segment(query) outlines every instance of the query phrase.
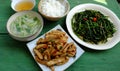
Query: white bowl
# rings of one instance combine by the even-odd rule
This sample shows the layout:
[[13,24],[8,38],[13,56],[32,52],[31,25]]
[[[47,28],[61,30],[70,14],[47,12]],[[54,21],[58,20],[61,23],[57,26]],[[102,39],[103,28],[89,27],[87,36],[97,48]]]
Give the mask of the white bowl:
[[[19,11],[32,10],[34,7],[36,3],[36,1],[34,0],[11,0],[11,7],[14,11],[18,12]],[[27,8],[24,7],[29,6],[31,7],[27,9]],[[17,7],[21,9],[21,10],[18,10],[16,9]],[[25,5],[29,3],[30,3],[29,5]],[[22,9],[21,8],[22,6]]]
[[[7,30],[11,37],[17,40],[22,41],[28,41],[32,40],[38,36],[42,30],[43,28],[43,20],[41,16],[41,15],[36,12],[32,11],[24,11],[16,13],[10,17],[8,21],[6,26],[7,28]],[[23,15],[27,15],[26,14],[31,16],[36,17],[40,20],[40,23],[38,23],[40,26],[38,30],[37,28],[37,31],[33,34],[23,37],[22,37],[18,35],[13,34],[11,30],[10,31],[10,26],[13,21],[18,17]]]
[[[40,0],[39,4],[38,5],[38,10],[41,14],[42,16],[48,20],[52,21],[56,21],[67,15],[70,9],[70,5],[68,1],[66,0],[56,0],[59,1],[65,8],[65,13],[63,15],[55,17],[51,16],[49,16],[43,13],[41,8],[41,4],[42,5],[44,0]],[[49,8],[48,7],[48,9],[49,9]]]
[[[120,20],[118,18],[112,11],[105,7],[100,5],[95,4],[91,4],[87,3],[89,4],[81,4],[73,8],[68,14],[66,20],[66,25],[69,32],[73,39],[77,41],[78,43],[91,49],[98,50],[104,50],[109,49],[116,45],[120,40]],[[92,10],[90,9],[100,11],[102,13],[106,16],[108,16],[111,22],[113,22],[114,25],[117,31],[115,32],[112,38],[105,43],[104,44],[100,44],[96,45],[98,44],[93,44],[85,42],[79,38],[75,35],[72,29],[71,20],[72,19],[74,14],[85,10],[87,9],[88,10]]]

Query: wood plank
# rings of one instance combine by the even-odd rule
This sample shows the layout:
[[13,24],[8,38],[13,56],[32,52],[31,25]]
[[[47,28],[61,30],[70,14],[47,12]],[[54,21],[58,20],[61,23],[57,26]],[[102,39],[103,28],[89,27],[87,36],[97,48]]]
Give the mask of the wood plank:
[[[34,60],[26,45],[27,42],[20,42],[13,39],[8,35],[0,35],[0,69],[3,71],[12,71],[14,70],[19,71],[23,70],[21,71],[39,71],[40,69]],[[81,57],[80,59],[79,59],[72,65],[68,68],[67,69],[66,71],[80,71],[78,70],[85,71],[106,71],[106,70],[108,71],[113,70],[111,71],[116,71],[120,70],[120,62],[119,64],[120,60],[120,54],[119,56],[120,52],[120,47],[119,49],[120,43],[118,44],[113,48],[109,50],[105,51],[97,51],[86,48],[80,45],[85,51],[85,52]]]
[[6,35],[0,35],[0,70],[3,71],[39,71],[40,69],[34,60],[27,47],[26,48],[26,43],[24,42],[19,42],[11,38],[10,36]]
[[[14,14],[15,12],[15,10],[14,12],[10,6],[11,2],[11,0],[6,0],[4,1],[0,0],[0,4],[1,2],[0,6],[1,10],[0,8],[0,33],[8,33],[6,29],[6,24],[10,16]],[[76,1],[72,0],[69,0],[69,1],[71,8],[71,9],[77,5],[84,3],[93,3],[102,5],[107,7],[117,14],[117,15],[120,19],[120,14],[119,13],[120,9],[119,5],[118,5],[116,0],[105,0],[107,3],[107,5],[104,4],[100,2],[98,2],[95,0],[79,0],[81,1],[77,0]],[[52,27],[57,25],[58,24],[63,24],[61,25],[65,24],[65,21],[66,17],[63,18],[56,22],[51,22],[45,19],[44,18],[45,23],[47,26],[51,24],[52,25],[54,25]],[[34,9],[32,10],[38,12],[38,8],[37,10],[38,6],[37,8],[39,1],[40,0],[36,0],[36,5]],[[47,30],[46,27],[45,30]],[[50,27],[51,29],[51,26]]]

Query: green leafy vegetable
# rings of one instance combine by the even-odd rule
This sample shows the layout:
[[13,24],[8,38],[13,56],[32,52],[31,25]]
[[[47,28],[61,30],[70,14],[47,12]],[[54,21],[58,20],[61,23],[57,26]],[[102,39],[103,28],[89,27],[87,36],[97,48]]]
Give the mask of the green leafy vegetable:
[[112,22],[109,21],[107,16],[105,16],[101,13],[99,11],[91,10],[85,10],[85,11],[77,13],[74,15],[71,21],[72,23],[72,28],[75,34],[81,39],[86,42],[89,42],[94,44],[103,43],[107,42],[107,39],[112,37],[116,30]]

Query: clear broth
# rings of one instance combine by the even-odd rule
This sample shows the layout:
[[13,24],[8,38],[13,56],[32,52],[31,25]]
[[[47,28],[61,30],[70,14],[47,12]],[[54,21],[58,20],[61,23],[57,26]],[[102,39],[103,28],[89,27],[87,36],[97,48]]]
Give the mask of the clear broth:
[[32,2],[28,1],[23,1],[15,5],[15,9],[18,11],[31,10],[33,8],[34,4]]

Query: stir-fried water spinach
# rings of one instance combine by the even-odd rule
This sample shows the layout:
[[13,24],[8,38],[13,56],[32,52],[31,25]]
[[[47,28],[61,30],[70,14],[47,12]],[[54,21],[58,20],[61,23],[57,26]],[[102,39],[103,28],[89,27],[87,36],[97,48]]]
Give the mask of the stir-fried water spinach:
[[116,30],[113,24],[113,23],[108,20],[108,16],[104,16],[103,14],[98,11],[94,10],[85,10],[85,11],[77,13],[74,15],[71,21],[72,23],[72,28],[75,34],[81,39],[86,42],[89,42],[94,44],[103,43],[107,42],[107,39],[112,37]]

